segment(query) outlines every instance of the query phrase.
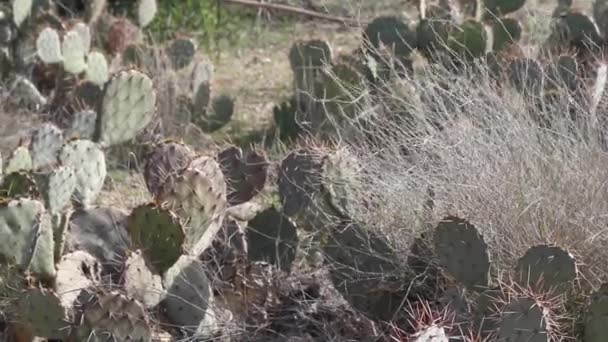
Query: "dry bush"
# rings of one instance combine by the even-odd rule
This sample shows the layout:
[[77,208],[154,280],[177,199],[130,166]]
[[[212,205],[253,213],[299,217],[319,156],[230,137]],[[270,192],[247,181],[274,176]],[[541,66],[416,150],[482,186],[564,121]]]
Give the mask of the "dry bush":
[[[356,218],[389,234],[404,252],[419,233],[448,214],[459,215],[472,221],[480,229],[489,245],[496,270],[511,269],[515,259],[536,243],[554,243],[570,249],[578,258],[584,278],[595,286],[608,275],[607,253],[608,237],[604,232],[608,223],[608,158],[599,138],[603,130],[596,115],[588,109],[586,97],[575,95],[590,91],[584,87],[572,92],[559,85],[553,101],[543,99],[525,100],[505,81],[495,81],[486,65],[477,64],[461,74],[436,66],[424,66],[415,76],[399,75],[366,96],[370,97],[369,107],[362,110],[369,116],[356,132],[350,131],[345,141],[364,164],[352,195],[357,205]],[[538,118],[546,118],[547,126]]]

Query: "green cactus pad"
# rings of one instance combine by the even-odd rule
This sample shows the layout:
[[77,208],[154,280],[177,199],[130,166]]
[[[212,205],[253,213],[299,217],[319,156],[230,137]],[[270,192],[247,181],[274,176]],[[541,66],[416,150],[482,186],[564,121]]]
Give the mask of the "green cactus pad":
[[71,197],[76,187],[76,179],[74,170],[68,166],[60,166],[47,173],[38,176],[38,188],[43,196],[47,208],[51,214],[60,214],[65,208],[69,206]]
[[527,0],[484,0],[483,4],[487,13],[485,13],[489,18],[493,18],[500,17],[518,10],[524,6]]
[[29,149],[25,146],[19,146],[12,152],[11,156],[7,159],[4,171],[5,174],[9,174],[14,172],[23,171],[29,171],[33,169],[33,164],[31,155]]
[[488,286],[490,264],[487,246],[481,235],[474,226],[465,220],[452,216],[448,216],[439,223],[434,234],[434,239],[435,251],[442,265],[450,275],[467,287],[484,286]]
[[69,225],[69,234],[66,235],[65,244],[65,248],[66,252],[73,252],[79,250],[85,251],[92,255],[103,264],[103,274],[109,274],[118,273],[122,266],[122,262],[126,259],[128,251],[131,247],[130,237],[127,231],[128,216],[124,211],[113,208],[105,208],[101,208],[81,209],[76,211],[71,215]]
[[0,204],[0,232],[3,237],[0,241],[0,258],[6,263],[13,265],[19,266],[23,269],[28,267],[33,256],[34,251],[39,228],[39,220],[44,211],[44,205],[39,201],[28,199],[20,199]]
[[72,27],[71,31],[77,32],[80,37],[84,47],[85,54],[87,54],[91,47],[92,38],[90,29],[88,25],[82,22],[78,22]]
[[504,49],[516,43],[521,39],[522,31],[523,30],[521,24],[518,20],[511,18],[505,18],[492,22],[493,44],[492,50],[499,51]]
[[544,291],[555,290],[561,291],[566,289],[577,278],[577,269],[574,257],[568,251],[556,246],[538,245],[529,249],[518,261],[516,268],[516,278],[522,286],[529,286],[530,288]]
[[61,41],[58,33],[54,28],[47,27],[41,31],[37,38],[36,43],[37,54],[40,59],[45,63],[49,64],[60,63],[63,61],[63,57],[61,49]]
[[596,291],[592,293],[588,300],[588,304],[586,310],[585,320],[584,337],[584,342],[599,342],[604,341],[608,333],[608,284],[602,284],[602,286]]
[[139,0],[138,3],[137,13],[139,26],[143,28],[150,24],[153,21],[157,11],[157,5],[156,0]]
[[75,170],[76,182],[76,188],[74,193],[76,201],[86,206],[92,204],[102,189],[105,180],[107,169],[106,171],[105,155],[96,144],[88,140],[81,140],[77,139],[69,142],[64,145],[60,152],[59,157],[61,163],[66,166],[70,166]]
[[125,263],[125,269],[123,274],[124,282],[123,286],[127,295],[141,302],[147,308],[151,308],[157,305],[164,297],[164,291],[161,276],[153,273],[149,268],[141,251],[131,252]]
[[32,9],[33,0],[12,0],[12,7],[13,21],[18,28],[25,20],[30,14]]
[[158,143],[146,156],[143,174],[145,182],[148,190],[154,197],[158,197],[167,178],[176,176],[182,170],[186,168],[194,157],[194,153],[187,145],[172,141]]
[[196,52],[197,48],[195,42],[191,39],[175,39],[166,47],[165,52],[169,58],[171,63],[174,70],[178,70],[183,68],[189,65],[192,61]]
[[86,79],[91,82],[99,86],[103,86],[107,82],[109,78],[109,66],[105,56],[100,52],[96,51],[92,51],[87,57]]
[[511,298],[510,302],[503,307],[500,314],[497,336],[500,340],[518,342],[546,342],[551,341],[548,330],[547,318],[545,315],[544,308],[536,301],[531,298],[518,296]]
[[280,269],[289,272],[295,257],[299,241],[295,224],[288,218],[272,207],[261,212],[252,220],[248,224],[246,230],[248,250],[248,256],[250,261],[265,261],[277,266]]
[[56,273],[54,255],[55,249],[51,217],[48,213],[44,212],[39,215],[37,222],[37,236],[32,256],[32,258],[28,267],[28,271],[35,275],[39,279],[46,281],[50,281],[54,278]]
[[74,138],[81,139],[92,139],[94,134],[97,117],[97,113],[92,110],[83,110],[73,114],[72,120],[69,128],[64,131],[65,138],[70,139]]
[[594,48],[594,45],[601,44],[602,39],[600,35],[597,27],[590,17],[584,14],[576,12],[568,12],[558,18],[555,26],[556,30],[551,37],[559,47],[569,46],[579,48]]
[[106,292],[98,291],[90,301],[84,304],[84,312],[81,324],[74,333],[76,340],[81,341],[152,341],[152,329],[144,307],[139,301],[128,297],[118,292]]
[[38,188],[35,180],[30,173],[25,172],[13,172],[6,175],[2,180],[0,184],[0,197],[10,198],[34,196],[34,197],[38,195]]
[[331,48],[327,42],[320,40],[309,40],[307,41],[297,42],[292,47],[289,53],[289,59],[291,67],[294,71],[300,68],[315,67],[319,68],[331,62],[332,54]]
[[50,123],[45,123],[40,126],[32,133],[30,146],[29,147],[32,158],[33,169],[36,170],[46,167],[52,167],[56,165],[57,161],[57,156],[59,151],[63,145],[64,141],[63,132],[56,126]]
[[200,261],[195,258],[187,256],[182,256],[173,267],[168,270],[163,280],[167,293],[167,297],[163,302],[163,306],[165,310],[166,316],[170,323],[182,327],[187,330],[189,334],[193,334],[204,328],[211,318],[210,308],[213,299],[209,281],[206,275],[204,266]]
[[186,239],[184,246],[186,252],[198,255],[211,245],[213,238],[219,229],[225,213],[226,205],[226,184],[220,168],[216,161],[209,157],[201,156],[191,162],[189,167],[181,172],[175,179],[165,182],[159,202],[164,203],[185,222]]
[[554,83],[547,85],[560,90],[559,86],[561,85],[565,86],[569,89],[576,89],[579,81],[578,73],[579,69],[578,63],[574,57],[568,56],[560,56],[551,66],[549,70],[549,81]]
[[60,298],[63,306],[67,308],[71,308],[75,305],[78,298],[82,291],[86,291],[91,287],[97,284],[101,278],[101,265],[97,259],[88,253],[83,251],[76,251],[62,256],[57,264],[57,272],[54,285],[54,289]]
[[104,10],[106,7],[106,0],[91,0],[86,3],[86,7],[85,11],[87,20],[90,23],[95,23],[99,18],[102,14]]
[[487,39],[486,32],[482,24],[473,20],[468,20],[460,25],[453,27],[447,42],[449,49],[459,57],[467,59],[483,56],[486,51],[486,43]]
[[156,95],[152,81],[149,77],[138,71],[134,70],[124,71],[114,74],[105,88],[101,105],[96,129],[95,140],[105,146],[118,144],[132,139],[152,121],[156,104]]
[[296,98],[291,98],[273,107],[273,114],[274,122],[279,131],[280,140],[287,141],[295,139],[301,132],[301,128],[296,121],[297,107]]
[[316,152],[300,149],[290,153],[283,159],[281,163],[278,184],[280,200],[283,206],[283,213],[289,216],[293,216],[305,209],[311,203],[311,197],[315,196],[320,190],[321,184],[321,174],[323,165],[321,157]]
[[170,266],[174,264],[183,252],[182,245],[185,239],[185,233],[177,217],[167,210],[157,208],[153,203],[136,207],[132,212],[128,221],[128,231],[134,246],[143,250],[144,256],[153,270],[160,274],[164,273]]
[[26,291],[19,300],[18,305],[18,313],[21,321],[29,327],[34,335],[40,337],[62,340],[66,339],[69,332],[68,308],[64,307],[60,299],[56,294],[49,290],[32,288]]
[[269,163],[265,156],[254,151],[248,152],[245,157],[240,147],[232,146],[218,153],[217,159],[226,180],[228,192],[227,199],[230,206],[244,203],[250,200],[256,195],[263,190],[266,182]]
[[62,44],[63,62],[64,69],[68,72],[74,74],[79,74],[86,70],[87,66],[85,58],[88,51],[81,35],[76,31],[71,30],[64,35]]
[[[229,95],[221,95],[212,99],[211,108],[203,112],[195,112],[196,117],[194,118],[194,122],[205,132],[210,133],[220,129],[229,123],[234,113],[234,101]],[[195,106],[196,105],[195,111],[201,103],[197,102],[202,100],[198,96],[202,94],[197,94]]]
[[404,21],[395,16],[384,16],[376,18],[370,23],[367,26],[364,33],[364,39],[370,43],[372,47],[378,49],[382,45],[388,48],[395,53],[395,55],[405,57],[409,55],[416,46],[417,42],[416,32],[412,31]]
[[19,102],[32,109],[36,111],[40,110],[43,107],[48,104],[48,100],[45,98],[31,81],[24,77],[19,76],[15,81],[13,87],[14,91],[14,95],[18,100]]
[[522,94],[535,96],[539,94],[542,89],[543,81],[543,69],[541,64],[534,59],[526,58],[521,58],[513,61],[509,64],[508,69],[509,79],[516,90]]

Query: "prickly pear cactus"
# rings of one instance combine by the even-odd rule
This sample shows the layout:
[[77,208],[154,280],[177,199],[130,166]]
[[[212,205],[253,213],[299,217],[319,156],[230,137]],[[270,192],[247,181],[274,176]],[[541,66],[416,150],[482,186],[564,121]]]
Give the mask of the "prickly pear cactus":
[[298,245],[298,237],[295,224],[288,218],[272,207],[260,213],[252,220],[248,224],[246,231],[248,250],[248,256],[251,261],[265,261],[277,266],[281,270],[289,271],[295,258]]
[[51,217],[47,212],[43,212],[37,217],[36,238],[31,260],[27,270],[39,279],[46,281],[54,279],[56,273],[54,256],[55,249],[53,231]]
[[31,13],[33,2],[33,0],[12,0],[12,8],[13,20],[16,26],[19,27]]
[[554,290],[561,291],[565,290],[574,281],[577,276],[577,269],[574,257],[568,251],[556,246],[538,245],[529,249],[518,261],[516,268],[516,278],[522,286],[529,286],[530,288],[545,291]]
[[225,213],[226,205],[226,184],[220,168],[216,161],[209,157],[201,156],[191,162],[189,167],[180,172],[176,179],[165,182],[159,199],[161,203],[166,203],[167,207],[188,223],[185,225],[186,237],[184,248],[186,252],[198,255],[211,245],[213,238],[219,229]]
[[527,0],[515,0],[511,1],[497,0],[484,0],[483,2],[484,10],[487,12],[483,14],[493,19],[494,18],[503,16],[509,14],[518,10],[524,6]]
[[69,331],[68,326],[68,308],[64,307],[58,295],[49,290],[32,288],[26,291],[21,297],[18,302],[18,313],[21,322],[28,326],[35,336],[51,339],[55,339],[62,340],[66,339]]
[[519,342],[528,342],[532,341],[537,342],[547,342],[552,340],[549,331],[549,318],[543,306],[534,299],[522,296],[517,296],[512,298],[502,309],[500,315],[497,335],[500,340]]
[[39,201],[23,198],[25,199],[14,200],[0,204],[0,230],[1,234],[4,238],[0,240],[0,255],[5,262],[22,267],[24,269],[28,267],[32,259],[35,249],[37,236],[40,228],[38,224],[40,219],[44,212],[44,205]]
[[158,143],[146,156],[144,170],[144,178],[148,191],[155,197],[159,196],[163,186],[167,180],[177,176],[177,174],[187,167],[194,157],[194,152],[188,146],[178,142],[172,141]]
[[474,226],[465,220],[452,216],[448,216],[439,223],[434,234],[434,239],[435,251],[442,265],[451,276],[468,287],[487,286],[489,279],[489,274],[490,264],[487,246],[481,235]]
[[184,39],[177,39],[173,40],[165,50],[165,52],[169,58],[171,62],[172,66],[174,70],[178,70],[183,68],[189,65],[192,61],[196,52],[197,47],[194,41],[191,39],[182,38]]
[[360,161],[353,153],[346,149],[341,149],[329,154],[323,165],[323,187],[329,194],[329,200],[334,209],[346,216],[351,217],[356,213],[356,206],[352,197],[352,190],[356,188],[358,184],[359,174],[363,166]]
[[81,341],[105,341],[109,340],[116,341],[152,341],[152,329],[144,307],[140,302],[117,292],[105,292],[99,291],[86,303],[84,303],[82,323],[74,332],[74,339]]
[[584,334],[584,341],[589,342],[599,342],[604,340],[608,333],[608,284],[602,284],[602,286],[590,296],[586,311]]
[[315,93],[315,80],[321,72],[323,66],[330,63],[332,58],[332,52],[328,43],[321,40],[309,40],[295,43],[290,50],[289,55],[290,64],[294,74],[294,87],[296,94],[297,103],[302,106],[305,113],[312,109],[314,100],[310,97]]
[[195,258],[187,256],[182,256],[173,267],[168,270],[163,280],[164,286],[167,292],[167,297],[163,303],[163,307],[165,308],[166,316],[170,323],[183,327],[188,333],[197,335],[204,334],[206,329],[213,324],[214,318],[211,311],[211,306],[213,299],[208,279],[206,275],[204,267],[200,261]]
[[394,52],[396,56],[400,56],[407,57],[416,46],[416,33],[409,28],[406,23],[396,16],[384,16],[375,18],[372,22],[368,24],[364,32],[364,38],[374,49],[379,49],[382,45]]
[[125,262],[125,269],[123,275],[124,281],[123,286],[127,295],[141,302],[145,308],[151,308],[157,305],[164,297],[164,291],[161,276],[152,272],[146,263],[146,259],[140,249],[134,252],[131,252],[128,258]]
[[[229,95],[221,95],[212,99],[211,108],[201,112],[197,110],[201,108],[195,108],[195,116],[193,120],[195,124],[201,128],[205,132],[210,133],[220,129],[229,123],[234,113],[234,101]],[[197,97],[202,94],[197,94],[196,102],[202,99]],[[199,103],[195,103],[195,106],[203,105]]]
[[281,163],[278,184],[280,198],[283,206],[283,213],[289,216],[293,216],[305,209],[311,203],[311,198],[319,192],[322,180],[321,175],[323,165],[321,157],[314,151],[300,149],[290,153],[285,157]]
[[86,79],[91,82],[99,86],[103,86],[108,80],[110,75],[109,66],[105,56],[101,52],[95,51],[90,52],[87,57]]
[[95,125],[97,118],[97,113],[92,110],[85,110],[74,113],[70,126],[65,132],[65,137],[69,139],[73,138],[82,139],[92,139],[94,134],[95,129]]
[[144,256],[153,271],[162,274],[170,267],[174,264],[183,252],[182,246],[185,239],[185,233],[177,217],[167,210],[161,209],[154,204],[147,204],[136,207],[132,212],[129,218],[128,231],[134,246],[143,250]]
[[62,256],[56,266],[57,272],[54,287],[55,292],[59,295],[63,307],[72,308],[75,304],[82,291],[86,291],[101,280],[101,265],[97,259],[88,253],[83,251],[76,251]]
[[41,31],[37,38],[36,43],[37,55],[44,63],[48,64],[52,64],[59,63],[63,62],[63,56],[61,50],[61,41],[58,33],[54,28],[48,27]]
[[542,66],[536,60],[528,58],[520,58],[522,59],[517,59],[511,62],[508,67],[509,79],[517,91],[524,95],[528,95],[535,96],[539,95],[542,89],[543,81],[543,75],[544,75]]
[[44,123],[33,132],[32,134],[30,146],[30,151],[32,158],[33,169],[36,170],[48,166],[53,167],[57,162],[57,156],[59,151],[63,145],[64,140],[63,133],[57,126],[49,123]]
[[20,146],[15,149],[7,160],[6,165],[4,170],[4,174],[9,174],[14,172],[25,171],[29,171],[33,169],[33,164],[31,155],[28,147],[24,146]]
[[411,337],[413,342],[448,342],[449,340],[448,336],[444,328],[437,325],[433,325],[426,328],[421,331],[417,332]]
[[514,44],[518,43],[521,38],[523,29],[519,21],[515,19],[511,18],[503,18],[492,22],[491,26],[493,37],[493,42],[492,51],[499,51],[504,49]]
[[59,154],[59,160],[63,165],[70,166],[75,170],[76,184],[76,188],[74,193],[76,201],[85,206],[92,204],[101,190],[103,186],[107,172],[104,153],[99,148],[96,144],[88,140],[75,139],[65,144],[62,148]]
[[256,195],[263,190],[266,183],[267,176],[267,172],[269,164],[265,156],[254,151],[248,153],[244,156],[242,150],[234,145],[218,153],[217,159],[227,182],[228,193],[227,198],[228,202],[231,206],[241,204],[250,200]]
[[153,86],[152,80],[144,74],[135,70],[129,70],[114,74],[106,86],[102,98],[96,130],[95,139],[103,145],[113,145],[125,142],[133,138],[152,121],[156,104],[156,93]]
[[152,22],[156,14],[157,10],[157,5],[156,0],[138,0],[138,7],[137,11],[138,19],[139,26],[143,28]]
[[86,61],[86,55],[88,52],[87,45],[86,47],[87,42],[83,40],[82,34],[74,30],[70,30],[64,35],[62,43],[63,62],[63,66],[66,71],[73,74],[79,74],[86,70],[87,66]]
[[45,174],[39,175],[37,183],[38,188],[43,196],[47,208],[51,214],[59,214],[70,205],[70,200],[76,187],[76,179],[74,170],[68,166],[60,166]]

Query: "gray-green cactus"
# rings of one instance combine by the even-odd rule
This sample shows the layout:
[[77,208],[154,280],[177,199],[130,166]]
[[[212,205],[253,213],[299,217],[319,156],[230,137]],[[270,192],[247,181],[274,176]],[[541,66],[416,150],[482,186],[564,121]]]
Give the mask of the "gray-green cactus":
[[99,142],[104,146],[118,144],[132,139],[152,121],[156,104],[156,93],[151,79],[141,72],[133,70],[115,73],[106,85],[98,114],[98,118],[96,127],[95,140]]
[[49,64],[63,63],[63,57],[61,49],[61,41],[58,32],[54,29],[50,27],[47,27],[40,32],[36,41],[37,56],[45,63]]
[[178,70],[183,68],[189,65],[192,61],[196,52],[197,47],[195,43],[192,39],[182,38],[180,39],[175,39],[165,48],[165,52],[168,56],[171,62],[173,69]]
[[549,39],[550,42],[557,48],[563,49],[564,47],[568,47],[586,50],[589,49],[593,49],[597,46],[600,45],[602,40],[597,27],[590,17],[584,14],[572,11],[569,11],[557,17],[554,31]]
[[[197,114],[198,108],[195,108],[195,116],[193,120],[195,124],[201,128],[205,132],[209,133],[220,129],[229,123],[234,113],[235,102],[233,98],[224,94],[213,98],[211,101],[211,107]],[[200,89],[202,93],[197,93],[197,97],[195,100],[198,102],[203,100],[203,98],[198,96],[204,96],[204,89]],[[203,104],[201,103],[195,103],[195,107]],[[200,87],[206,87],[202,83]]]
[[46,173],[37,175],[37,182],[36,182],[38,189],[42,195],[48,210],[51,214],[58,214],[62,212],[70,205],[70,201],[74,191],[76,188],[76,180],[75,173],[72,167],[68,166],[60,166]]
[[139,206],[133,210],[129,218],[128,231],[134,246],[143,250],[144,256],[153,271],[162,274],[170,267],[174,264],[183,252],[183,245],[185,238],[185,233],[177,217],[167,210],[161,209],[153,204],[147,204]]
[[604,340],[608,333],[608,284],[602,284],[602,286],[596,291],[591,294],[586,310],[584,334],[584,341],[589,342],[599,342]]
[[125,267],[123,275],[123,286],[127,295],[141,302],[147,308],[151,308],[157,305],[165,296],[161,276],[151,271],[141,250],[131,252],[125,263]]
[[30,151],[27,147],[22,145],[16,148],[6,160],[6,164],[4,170],[4,174],[9,174],[14,172],[25,171],[29,171],[33,169],[33,164],[31,155]]
[[110,74],[108,62],[105,56],[101,52],[97,51],[91,51],[87,56],[86,79],[91,82],[99,86],[102,86],[109,80]]
[[0,204],[0,230],[4,238],[0,240],[0,255],[4,261],[9,264],[18,266],[25,270],[28,267],[33,257],[36,242],[40,227],[38,224],[41,217],[44,213],[44,205],[40,202],[35,200],[24,198],[25,199],[14,200]]
[[159,200],[167,205],[167,207],[185,222],[186,239],[183,246],[186,252],[198,255],[211,245],[213,238],[219,229],[224,216],[227,205],[226,198],[226,184],[220,168],[216,161],[209,157],[202,156],[193,160],[187,168],[181,171],[175,179],[165,182]]
[[49,339],[56,339],[63,340],[67,338],[69,331],[68,308],[64,307],[58,295],[49,290],[32,288],[28,290],[19,298],[18,305],[18,314],[22,322],[37,336]]
[[75,30],[69,30],[63,37],[62,45],[63,65],[64,70],[73,74],[79,74],[85,71],[87,67],[86,61],[86,57],[88,50],[86,45],[87,43],[79,32]]
[[45,123],[34,130],[31,137],[30,152],[32,159],[32,164],[34,171],[48,166],[52,167],[56,165],[58,153],[64,142],[63,132],[56,126],[50,123]]
[[168,179],[171,180],[177,176],[179,172],[186,168],[194,157],[194,152],[187,145],[173,141],[166,141],[158,144],[146,155],[143,173],[144,179],[148,190],[154,197],[158,197],[163,186]]
[[481,235],[474,226],[465,220],[452,216],[448,216],[439,223],[434,234],[434,239],[435,251],[442,265],[450,275],[467,287],[488,286],[490,264],[488,252],[488,248]]
[[282,270],[289,272],[296,255],[299,240],[295,224],[286,216],[282,214],[273,207],[271,207],[258,214],[254,219],[249,222],[246,231],[248,251],[248,257],[250,261],[266,261]]
[[244,155],[242,150],[234,145],[225,149],[218,154],[217,159],[226,180],[228,189],[227,200],[230,205],[236,205],[244,203],[250,200],[256,195],[263,190],[266,183],[268,168],[269,164],[265,156],[254,151],[249,152]]
[[70,166],[75,170],[76,186],[74,193],[75,200],[80,204],[86,206],[93,203],[103,187],[107,172],[106,168],[105,155],[98,145],[88,140],[76,139],[65,144],[62,148],[59,154],[59,159],[63,166]]
[[323,184],[324,190],[328,192],[329,196],[329,201],[334,209],[344,216],[351,217],[356,213],[356,205],[352,196],[353,190],[357,188],[359,180],[359,173],[363,167],[359,159],[351,152],[347,149],[340,149],[328,155],[323,164]]
[[407,57],[413,50],[416,46],[417,42],[416,32],[411,30],[405,22],[396,16],[384,16],[376,18],[370,23],[367,26],[364,33],[364,38],[374,49],[379,49],[383,46],[394,52],[395,56]]
[[504,49],[514,44],[518,43],[521,37],[523,29],[519,21],[515,19],[511,18],[501,18],[503,19],[496,20],[491,23],[491,27],[493,36],[493,44],[492,49],[495,51],[499,51]]
[[30,272],[38,278],[45,281],[49,281],[55,278],[56,273],[54,256],[55,254],[55,248],[51,215],[43,211],[37,218],[36,237],[35,244],[33,248],[32,257],[27,271]]
[[97,113],[92,110],[82,110],[74,113],[69,127],[64,131],[65,137],[68,139],[74,138],[81,139],[85,139],[89,140],[93,138],[97,117]]
[[500,340],[519,342],[547,342],[552,340],[549,331],[548,317],[544,307],[537,301],[532,298],[521,296],[515,296],[501,309],[499,316],[499,321],[497,335]]
[[101,280],[101,271],[102,267],[98,260],[87,252],[81,251],[76,251],[64,255],[60,258],[56,266],[57,272],[54,284],[54,290],[60,298],[63,307],[68,308],[72,308],[75,304],[82,291],[87,291]]
[[536,60],[529,58],[520,58],[522,59],[517,59],[511,62],[508,67],[508,73],[511,83],[517,91],[523,95],[530,96],[538,96],[542,91],[544,75],[542,65]]
[[545,291],[564,291],[577,278],[577,269],[574,257],[568,251],[556,246],[538,245],[529,249],[518,261],[516,268],[516,278],[522,286],[527,286],[533,289]]
[[167,317],[170,322],[183,328],[191,335],[200,335],[205,333],[213,323],[214,319],[211,307],[213,298],[211,289],[202,263],[195,258],[187,256],[182,256],[173,267],[168,270],[163,280],[167,293],[167,297],[163,303]]

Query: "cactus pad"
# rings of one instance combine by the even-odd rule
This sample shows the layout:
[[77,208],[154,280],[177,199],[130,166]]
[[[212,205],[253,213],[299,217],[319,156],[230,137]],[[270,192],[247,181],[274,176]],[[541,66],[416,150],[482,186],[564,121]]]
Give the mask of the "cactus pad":
[[528,286],[532,288],[545,291],[552,290],[562,290],[573,282],[577,276],[577,269],[574,257],[568,251],[556,246],[538,245],[529,249],[518,261],[516,268],[516,276],[522,286]]
[[134,70],[118,72],[111,78],[104,91],[96,129],[96,140],[103,145],[112,145],[128,141],[133,138],[152,121],[156,103],[156,94],[151,79],[142,73]]
[[147,308],[151,308],[157,305],[164,297],[164,290],[162,284],[162,280],[161,276],[153,273],[149,268],[144,257],[140,250],[131,253],[125,263],[125,269],[123,274],[124,282],[124,288],[127,295],[139,301]]
[[157,144],[146,156],[144,170],[144,178],[148,191],[155,197],[159,196],[163,185],[168,178],[172,177],[176,177],[178,173],[185,169],[194,157],[194,152],[187,146],[178,142],[168,141]]
[[384,16],[375,18],[372,22],[367,25],[364,34],[364,39],[368,41],[374,48],[378,49],[382,45],[383,45],[392,51],[398,56],[408,56],[415,47],[416,45],[416,33],[411,30],[404,21],[395,16]]
[[100,52],[94,51],[87,55],[87,60],[86,79],[91,82],[99,86],[103,86],[107,82],[109,78],[109,66],[105,56]]
[[510,63],[508,69],[510,81],[517,91],[525,95],[538,95],[542,89],[543,79],[543,68],[536,60],[528,58],[515,59]]
[[252,220],[248,224],[246,230],[248,250],[248,254],[250,261],[266,261],[282,270],[289,271],[295,258],[296,252],[298,245],[298,237],[295,224],[288,218],[272,207],[260,213]]
[[483,286],[487,286],[489,278],[489,271],[490,265],[487,245],[480,234],[474,226],[465,220],[452,216],[448,216],[439,223],[434,234],[434,239],[435,251],[442,265],[451,276],[468,287]]
[[522,33],[522,27],[519,21],[515,19],[511,18],[505,18],[492,22],[493,44],[492,50],[497,51],[502,50],[511,45],[516,43],[520,40]]
[[51,214],[59,214],[70,204],[70,200],[76,187],[76,179],[74,170],[68,166],[59,166],[48,173],[40,176],[37,183],[39,189],[43,196],[47,208]]
[[97,118],[97,113],[92,110],[85,110],[74,113],[70,126],[64,133],[66,138],[88,139],[92,139],[94,134],[95,129],[95,125]]
[[212,158],[201,156],[191,162],[189,167],[182,171],[176,179],[165,182],[160,198],[161,202],[166,202],[168,208],[188,223],[185,225],[186,239],[184,245],[185,251],[197,255],[211,245],[213,238],[219,229],[226,210],[226,185],[220,167]]
[[244,156],[242,150],[236,146],[232,146],[220,152],[217,157],[219,163],[227,183],[228,193],[227,198],[229,205],[236,205],[244,203],[250,200],[256,195],[263,190],[267,178],[268,162],[265,156],[253,151]]
[[600,35],[597,27],[590,17],[584,14],[576,12],[569,12],[557,18],[556,30],[553,34],[557,44],[561,47],[564,46],[568,46],[578,48],[591,48],[596,44],[600,44],[602,39]]
[[589,301],[586,312],[584,334],[584,341],[589,342],[597,342],[604,341],[608,333],[608,284],[602,284],[602,286],[589,297]]
[[484,7],[487,12],[486,14],[491,18],[500,17],[518,10],[524,6],[527,0],[484,0],[483,3]]
[[63,146],[58,157],[63,165],[70,166],[75,170],[76,181],[75,198],[78,202],[84,205],[89,205],[93,203],[103,187],[107,170],[106,171],[105,155],[96,144],[88,140],[72,140]]
[[51,217],[48,213],[44,212],[38,216],[36,230],[37,228],[37,235],[31,261],[28,267],[28,271],[35,275],[39,279],[47,281],[54,279],[56,273],[54,256],[55,250],[53,231]]
[[80,295],[81,291],[85,291],[100,281],[101,277],[101,266],[98,260],[87,252],[81,251],[76,251],[62,256],[56,266],[57,270],[56,278],[54,288],[61,300],[62,305],[67,308],[72,308]]
[[43,337],[49,339],[57,339],[62,340],[66,339],[69,331],[68,314],[68,309],[64,307],[59,297],[51,291],[43,289],[35,289],[30,289],[19,298],[18,310],[21,321],[27,325],[36,336]]
[[9,174],[14,172],[23,171],[29,171],[33,169],[33,164],[31,155],[29,149],[25,146],[19,146],[12,152],[11,156],[7,159],[4,171],[5,174]]
[[138,19],[139,26],[143,28],[152,22],[156,14],[157,10],[157,5],[156,0],[138,0],[138,7],[137,11]]
[[33,132],[30,145],[30,152],[32,157],[33,169],[36,170],[48,166],[53,167],[57,162],[57,155],[64,142],[63,133],[59,128],[52,124],[48,123],[44,123]]
[[281,202],[283,206],[283,213],[289,216],[295,215],[308,206],[311,201],[311,197],[316,195],[320,191],[321,181],[321,175],[323,164],[320,156],[313,151],[301,149],[290,153],[285,157],[281,163],[278,185]]
[[19,27],[31,13],[33,2],[33,0],[12,0],[12,8],[13,20],[16,26]]
[[168,294],[163,303],[168,320],[173,324],[183,327],[191,333],[194,333],[205,325],[210,318],[210,307],[213,298],[203,264],[195,258],[187,256],[182,256],[173,267],[168,270],[163,282]]
[[82,22],[77,22],[72,28],[71,30],[77,33],[80,37],[84,48],[85,54],[87,54],[91,47],[91,42],[92,40],[91,33],[90,29],[88,25]]
[[485,54],[487,37],[486,36],[486,32],[482,24],[473,20],[468,20],[458,26],[454,26],[452,31],[448,38],[448,48],[460,58],[471,58],[483,56]]
[[61,50],[61,43],[59,35],[55,29],[48,27],[41,31],[37,38],[36,43],[37,55],[44,63],[51,64],[63,62],[63,58]]
[[6,263],[19,266],[23,269],[28,267],[33,256],[39,228],[39,220],[44,211],[44,207],[42,203],[35,200],[27,199],[20,199],[0,204],[0,232],[3,237],[0,241],[0,258]]
[[546,342],[551,341],[548,330],[548,321],[543,307],[538,302],[531,298],[517,296],[512,298],[508,304],[501,311],[497,337],[501,340],[510,341],[533,342]]
[[[196,116],[193,121],[205,132],[209,133],[220,129],[224,126],[229,123],[234,113],[234,101],[229,95],[221,95],[213,99],[212,101],[210,110],[201,110],[204,101],[202,97],[205,93],[196,93],[195,112]],[[205,87],[202,83],[200,87]]]
[[74,74],[79,74],[86,70],[87,65],[85,59],[86,55],[88,52],[86,45],[86,43],[78,32],[73,30],[68,32],[64,35],[62,44],[63,62],[64,69],[68,72]]
[[174,39],[170,44],[165,50],[165,52],[168,56],[171,62],[173,69],[178,70],[183,68],[189,65],[192,61],[196,52],[196,48],[195,42],[191,39]]
[[157,208],[154,204],[148,204],[139,206],[133,210],[129,218],[128,231],[134,246],[142,249],[145,258],[152,269],[162,275],[169,267],[175,263],[183,251],[182,247],[185,237],[184,231],[177,217],[173,215],[170,211]]

